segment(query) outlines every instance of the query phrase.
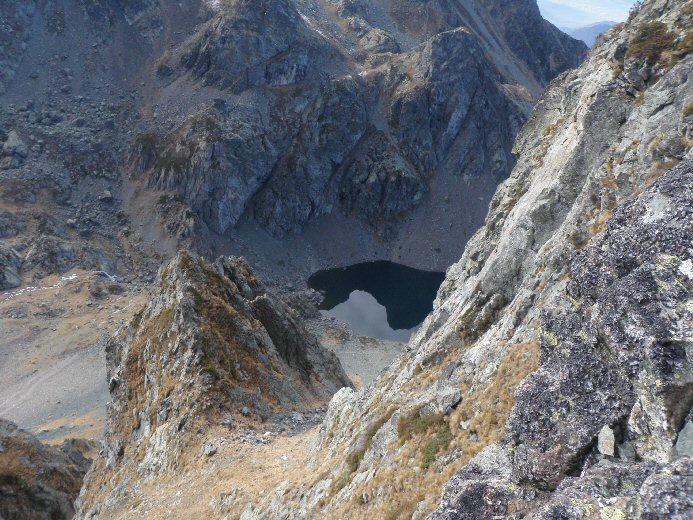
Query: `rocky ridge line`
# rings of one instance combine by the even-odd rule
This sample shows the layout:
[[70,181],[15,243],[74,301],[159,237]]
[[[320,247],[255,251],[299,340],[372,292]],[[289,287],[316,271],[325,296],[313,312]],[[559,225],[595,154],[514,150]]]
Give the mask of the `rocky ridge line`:
[[[672,461],[677,434],[685,427],[687,410],[672,410],[664,397],[636,389],[638,374],[645,378],[648,370],[627,364],[646,355],[638,343],[624,361],[604,359],[596,374],[604,374],[590,393],[562,382],[563,397],[553,402],[551,387],[535,388],[531,401],[522,391],[539,375],[550,351],[570,357],[569,345],[594,341],[566,323],[546,323],[578,337],[545,336],[542,324],[557,301],[575,299],[569,267],[579,251],[600,240],[616,210],[638,196],[667,171],[691,155],[693,86],[691,80],[690,32],[692,11],[689,1],[650,0],[628,22],[612,30],[578,69],[565,73],[548,88],[516,142],[517,166],[493,199],[485,225],[470,242],[461,261],[449,269],[431,316],[385,376],[359,392],[344,390],[334,397],[321,431],[319,447],[333,455],[329,477],[332,494],[325,496],[323,488],[290,490],[264,501],[253,517],[304,518],[313,514],[425,516],[436,508],[442,482],[478,455],[492,457],[479,471],[511,471],[529,493],[518,506],[529,513],[549,500],[548,492],[590,466],[597,439],[605,425],[614,429],[615,443],[637,439],[643,456],[653,461],[636,488]],[[690,332],[685,318],[687,277],[673,269],[668,275],[679,286],[671,302],[679,311],[663,314],[664,324],[641,322],[642,338],[672,354],[672,369],[682,377],[681,383],[669,382],[667,372],[655,372],[656,385],[687,396]],[[464,515],[492,514],[478,502],[465,504],[453,481],[445,507]],[[676,244],[661,243],[661,254],[677,256],[676,266],[686,266],[691,254]],[[664,35],[651,54],[643,55],[651,23]],[[494,446],[502,441],[515,443],[507,459],[492,460]],[[511,512],[518,496],[499,494],[498,508]],[[603,305],[616,311],[621,294],[614,291]],[[687,171],[666,179],[684,190]],[[593,415],[581,417],[572,402],[592,407]],[[639,416],[653,428],[650,441],[641,431]],[[644,251],[632,261],[645,264],[650,255]],[[686,193],[681,193],[681,211],[688,211]],[[602,349],[599,338],[592,345],[594,356]],[[521,432],[521,417],[534,432]],[[670,419],[656,427],[659,412]],[[669,193],[665,180],[654,188]],[[649,400],[648,405],[636,404],[637,395]],[[480,486],[478,498],[494,488]],[[532,413],[521,407],[538,404]],[[637,219],[627,224],[638,230]],[[667,297],[656,305],[667,307]],[[685,399],[676,404],[686,409]],[[506,428],[510,441],[503,441]]]
[[150,480],[182,471],[196,460],[214,453],[197,434],[216,426],[235,429],[271,421],[282,412],[306,412],[323,405],[339,388],[352,385],[335,355],[325,350],[304,327],[299,313],[267,290],[241,258],[221,258],[212,265],[187,252],[182,252],[159,272],[160,291],[107,348],[109,383],[113,401],[108,410],[105,446],[86,478],[80,501],[81,518],[91,518],[112,514],[120,508],[130,506],[128,497]]

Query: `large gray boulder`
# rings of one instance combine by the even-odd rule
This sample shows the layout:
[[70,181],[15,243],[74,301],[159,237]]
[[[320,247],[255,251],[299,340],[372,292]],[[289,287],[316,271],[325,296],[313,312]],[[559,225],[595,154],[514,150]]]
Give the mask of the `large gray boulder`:
[[22,259],[16,251],[0,243],[0,290],[4,290],[14,288],[21,285],[22,279],[20,273],[22,263]]

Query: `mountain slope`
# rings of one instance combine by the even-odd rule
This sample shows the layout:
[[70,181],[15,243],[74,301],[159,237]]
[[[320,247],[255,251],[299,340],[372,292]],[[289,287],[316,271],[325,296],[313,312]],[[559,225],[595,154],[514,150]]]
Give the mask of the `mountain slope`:
[[595,43],[598,37],[613,27],[617,23],[608,21],[606,22],[600,22],[587,26],[565,31],[576,39],[584,42],[588,47],[592,47]]
[[[579,63],[585,47],[544,23],[531,0],[499,24],[494,18],[501,1],[361,2],[300,0],[211,2],[191,0],[17,2],[13,0],[3,6],[0,40],[0,99],[5,109],[0,116],[2,193],[3,246],[17,252],[0,255],[6,285],[14,285],[77,266],[153,277],[160,262],[185,246],[209,255],[243,253],[272,277],[296,277],[320,267],[378,256],[421,265],[432,257],[439,268],[458,258],[463,244],[482,221],[486,202],[513,165],[512,142],[544,86],[557,74]],[[347,227],[364,248],[348,248],[349,240],[331,240]],[[285,269],[268,259],[283,251]],[[25,261],[33,246],[41,253]],[[443,230],[455,240],[443,240]]]
[[[549,88],[517,141],[518,164],[495,196],[485,225],[470,242],[461,261],[449,270],[434,310],[402,356],[380,381],[358,393],[341,392],[333,401],[320,434],[321,446],[343,462],[348,454],[358,455],[357,464],[340,463],[331,473],[332,482],[341,482],[325,510],[362,517],[390,514],[394,517],[435,507],[436,483],[481,452],[480,459],[452,482],[440,518],[488,517],[518,507],[529,513],[551,499],[547,492],[592,464],[598,454],[596,440],[605,425],[614,428],[615,443],[634,442],[638,456],[655,461],[634,480],[640,486],[672,460],[678,431],[685,427],[687,402],[660,398],[636,385],[636,378],[654,377],[662,391],[673,396],[688,395],[690,330],[684,310],[690,291],[685,273],[690,253],[678,243],[667,243],[662,226],[661,258],[649,261],[645,253],[633,260],[657,271],[668,254],[679,258],[662,272],[678,289],[653,303],[652,315],[657,315],[656,306],[680,309],[663,317],[665,324],[640,325],[631,354],[617,354],[634,360],[646,355],[638,338],[649,337],[648,344],[671,350],[673,366],[648,375],[647,361],[638,369],[625,359],[592,362],[570,356],[573,350],[594,356],[604,348],[595,329],[582,331],[571,320],[554,317],[576,294],[569,265],[581,249],[599,242],[614,212],[691,153],[691,103],[690,8],[686,2],[648,1],[632,21],[593,51],[584,66],[566,74]],[[603,376],[584,396],[582,386],[570,386],[571,379],[545,381],[541,374],[560,378],[564,372],[553,364],[562,358],[571,372],[601,363]],[[648,23],[661,22],[671,34],[668,45],[651,58],[642,59],[639,45]],[[687,168],[657,185],[635,208],[642,208],[646,200],[661,200],[687,185]],[[311,515],[286,504],[286,493],[255,516]],[[680,202],[668,201],[666,208],[683,207],[671,217],[674,229],[685,221],[689,196],[682,192]],[[494,496],[494,481],[506,477],[509,488],[498,488],[498,511],[486,509],[481,496]],[[629,303],[603,302],[604,307],[624,314],[640,297],[632,293]],[[574,283],[596,270],[576,267]],[[312,497],[299,499],[305,488],[291,496],[310,510]],[[613,229],[630,209],[624,207],[608,227]],[[625,286],[617,286],[603,298],[618,298]],[[627,224],[624,236],[641,225],[636,218]],[[519,383],[533,372],[534,387]],[[622,334],[611,323],[605,334]],[[647,402],[646,409],[634,404],[638,396]],[[638,240],[653,233],[642,228]],[[685,481],[671,480],[678,490]],[[488,482],[478,477],[491,471]],[[684,225],[677,233],[689,234]]]
[[[516,142],[517,165],[493,198],[486,221],[468,245],[461,260],[449,270],[430,317],[386,373],[363,390],[341,389],[332,399],[323,423],[313,432],[314,452],[291,454],[299,459],[284,481],[270,492],[242,483],[223,493],[193,484],[196,478],[179,474],[162,483],[156,504],[147,502],[137,512],[156,518],[158,508],[186,499],[186,488],[207,516],[239,515],[245,518],[446,518],[486,518],[496,515],[528,514],[540,518],[587,518],[593,512],[605,518],[644,517],[665,506],[670,514],[688,514],[691,373],[690,278],[692,111],[691,3],[680,0],[650,0],[623,26],[591,52],[585,64],[552,82]],[[213,463],[187,465],[192,476],[221,470]],[[233,468],[267,467],[266,462],[243,459]],[[449,479],[442,506],[439,494]],[[661,36],[652,50],[652,33]]]

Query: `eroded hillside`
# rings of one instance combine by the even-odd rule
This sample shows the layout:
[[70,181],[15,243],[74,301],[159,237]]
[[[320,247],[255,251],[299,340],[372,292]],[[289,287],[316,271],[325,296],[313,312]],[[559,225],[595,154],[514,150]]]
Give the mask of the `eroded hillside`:
[[[542,20],[533,1],[524,1],[511,9],[499,2],[353,2],[304,0],[250,1],[157,0],[132,2],[31,0],[5,2],[0,28],[1,171],[0,216],[3,220],[0,285],[11,287],[47,274],[61,274],[75,267],[95,268],[152,279],[160,263],[184,246],[209,255],[242,253],[272,278],[299,278],[319,267],[366,259],[398,257],[404,263],[442,268],[458,258],[468,237],[480,225],[490,196],[513,165],[512,142],[546,83],[584,57],[584,47]],[[496,11],[507,13],[500,24]]]
[[[156,499],[136,499],[126,507],[155,519],[160,504],[175,503],[182,481],[203,499],[195,509],[209,516],[251,518],[479,518],[520,514],[538,518],[647,517],[664,512],[674,519],[690,516],[691,348],[691,219],[693,88],[691,81],[691,1],[649,0],[625,23],[612,30],[582,66],[552,83],[516,142],[517,165],[494,197],[484,226],[471,240],[461,260],[449,270],[432,315],[385,374],[363,390],[343,389],[332,398],[323,423],[304,434],[313,438],[313,452],[294,450],[284,480],[275,490],[254,488],[230,479],[228,491],[194,485],[194,474],[210,474],[202,457],[186,471],[170,472]],[[251,458],[234,459],[238,467],[267,468],[269,488],[276,480],[276,464]],[[272,458],[292,443],[279,435],[265,453]],[[228,433],[229,442],[236,442],[238,433]]]

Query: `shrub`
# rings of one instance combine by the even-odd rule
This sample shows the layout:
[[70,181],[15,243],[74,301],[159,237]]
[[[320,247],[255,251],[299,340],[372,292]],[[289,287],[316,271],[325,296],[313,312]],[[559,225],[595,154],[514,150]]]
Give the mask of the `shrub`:
[[438,453],[447,449],[452,439],[452,433],[448,422],[444,421],[436,433],[434,437],[427,442],[422,449],[421,467],[426,470],[435,460]]
[[641,23],[637,33],[631,42],[631,45],[626,55],[629,58],[645,62],[649,64],[655,64],[666,50],[673,50],[675,41],[675,35],[668,30],[667,26],[663,23],[658,21]]
[[443,414],[436,414],[420,415],[420,412],[417,410],[408,415],[400,417],[398,425],[398,435],[401,442],[405,442],[412,439],[415,435],[419,435],[427,432],[431,428],[439,426],[445,419]]

